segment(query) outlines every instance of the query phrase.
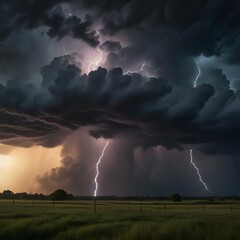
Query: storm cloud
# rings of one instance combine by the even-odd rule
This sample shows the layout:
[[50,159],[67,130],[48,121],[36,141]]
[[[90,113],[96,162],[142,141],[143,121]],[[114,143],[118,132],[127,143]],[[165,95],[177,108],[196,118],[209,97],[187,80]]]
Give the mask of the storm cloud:
[[0,36],[0,40],[3,41],[9,37],[11,33],[22,28],[24,29],[31,30],[41,27],[47,27],[46,33],[51,37],[55,37],[60,39],[66,36],[72,36],[70,37],[81,39],[89,44],[94,47],[99,44],[98,37],[95,31],[91,30],[92,22],[91,17],[88,15],[85,16],[85,20],[83,21],[76,16],[64,16],[63,12],[53,8],[59,5],[59,4],[69,2],[68,0],[55,0],[51,1],[29,0],[23,2],[15,1],[16,0],[7,1],[3,0],[5,1],[1,1],[0,8],[1,15]]
[[[37,88],[30,84],[24,85],[17,79],[10,79],[5,86],[1,85],[0,91],[1,115],[2,123],[1,140],[6,143],[18,138],[30,138],[31,144],[38,144],[39,139],[61,133],[66,134],[81,127],[90,127],[89,133],[94,137],[112,138],[123,131],[131,131],[140,136],[139,145],[146,147],[161,145],[170,148],[184,149],[184,144],[191,144],[195,143],[207,144],[209,148],[216,143],[220,145],[223,152],[229,152],[228,145],[234,143],[230,149],[238,151],[237,145],[239,128],[238,124],[239,118],[239,111],[236,107],[239,103],[238,92],[229,91],[229,83],[219,69],[215,70],[206,77],[213,85],[212,78],[219,83],[221,93],[217,85],[213,86],[209,84],[204,83],[195,88],[187,87],[183,93],[180,87],[172,85],[167,78],[146,78],[137,73],[129,74],[124,74],[121,68],[115,68],[109,71],[100,67],[88,75],[82,74],[80,69],[72,63],[75,55],[72,56],[65,56],[54,59],[50,65],[43,67],[41,72],[43,79],[41,88]],[[225,150],[221,145],[225,146]]]
[[[94,139],[111,139],[113,146],[118,146],[125,155],[122,163],[117,162],[113,164],[122,169],[119,178],[126,179],[125,183],[116,182],[120,193],[130,194],[131,189],[135,189],[134,194],[139,194],[137,182],[143,182],[156,177],[151,171],[157,162],[153,152],[159,147],[163,147],[162,152],[180,152],[183,156],[191,148],[210,158],[219,155],[221,160],[239,156],[240,132],[239,62],[240,0],[180,0],[155,0],[79,1],[55,0],[51,1],[29,0],[22,2],[13,0],[7,1],[3,0],[0,4],[1,19],[0,24],[0,77],[4,76],[0,82],[0,143],[25,147],[37,145],[51,148],[63,144],[62,165],[39,179],[39,184],[49,190],[55,188],[59,182],[77,192],[75,184],[71,185],[78,177],[78,172],[85,173],[98,154],[92,153],[70,155],[69,138],[77,139],[81,134],[86,143],[81,138],[83,149],[87,148],[87,141],[91,145]],[[137,159],[142,159],[145,153],[149,159],[149,169],[145,166],[146,172],[142,172],[135,180],[130,178],[136,171],[134,163]],[[59,48],[48,56],[50,43]],[[89,194],[89,188],[83,183],[82,194]],[[105,172],[109,179],[115,179],[109,172]],[[86,183],[92,179],[91,173],[87,178]],[[128,190],[127,182],[133,182]],[[195,191],[190,187],[190,192]],[[116,194],[112,188],[112,194]]]

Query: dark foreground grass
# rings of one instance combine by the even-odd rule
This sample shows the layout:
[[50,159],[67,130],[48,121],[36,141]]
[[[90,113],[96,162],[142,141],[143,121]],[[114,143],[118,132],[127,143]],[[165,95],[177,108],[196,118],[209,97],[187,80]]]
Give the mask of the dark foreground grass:
[[209,205],[193,202],[184,202],[180,205],[158,202],[120,202],[114,201],[110,202],[102,201],[98,201],[96,215],[93,214],[93,203],[90,201],[85,201],[58,203],[54,207],[48,202],[38,202],[33,206],[30,201],[17,202],[13,205],[9,202],[0,201],[0,239],[5,240],[73,240],[103,240],[107,239],[118,240],[149,240],[153,239],[166,240],[201,240],[205,239],[222,240],[240,239],[240,205],[237,203],[231,204],[213,204]]

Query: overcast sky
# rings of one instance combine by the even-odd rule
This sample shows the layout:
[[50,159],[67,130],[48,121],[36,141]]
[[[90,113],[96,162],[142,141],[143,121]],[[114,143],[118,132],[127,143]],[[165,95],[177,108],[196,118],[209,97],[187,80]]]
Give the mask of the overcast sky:
[[109,142],[99,167],[98,188],[97,195],[170,195],[173,191],[185,195],[229,195],[240,194],[240,158],[240,67],[240,0],[234,0],[92,0],[25,0],[1,0],[0,5],[0,176],[0,191],[9,188],[15,191],[40,192],[48,193],[58,188],[63,188],[69,192],[79,195],[93,195],[95,188],[96,164],[107,141]]

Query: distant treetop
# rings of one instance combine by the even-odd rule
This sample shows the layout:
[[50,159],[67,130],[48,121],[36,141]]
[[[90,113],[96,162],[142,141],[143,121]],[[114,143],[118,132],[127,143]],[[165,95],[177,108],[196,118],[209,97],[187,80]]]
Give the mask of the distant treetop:
[[171,196],[171,200],[174,200],[172,201],[177,202],[182,201],[182,197],[177,193],[173,193]]
[[66,191],[62,189],[59,189],[50,194],[50,198],[54,201],[57,200],[61,200],[59,201],[63,200],[66,200],[68,197],[68,195]]

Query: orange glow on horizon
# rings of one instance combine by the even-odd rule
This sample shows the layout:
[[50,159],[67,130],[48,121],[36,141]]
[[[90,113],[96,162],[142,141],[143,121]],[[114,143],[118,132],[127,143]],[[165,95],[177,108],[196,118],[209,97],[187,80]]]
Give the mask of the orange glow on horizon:
[[[35,146],[30,148],[26,148],[16,147],[13,146],[9,153],[0,153],[0,193],[4,190],[11,190],[14,192],[26,192],[30,193],[38,192],[38,184],[36,181],[36,177],[43,174],[47,171],[53,168],[60,166],[61,154],[62,146],[55,147],[50,149],[44,148],[40,146]],[[0,145],[3,147],[6,145]]]

